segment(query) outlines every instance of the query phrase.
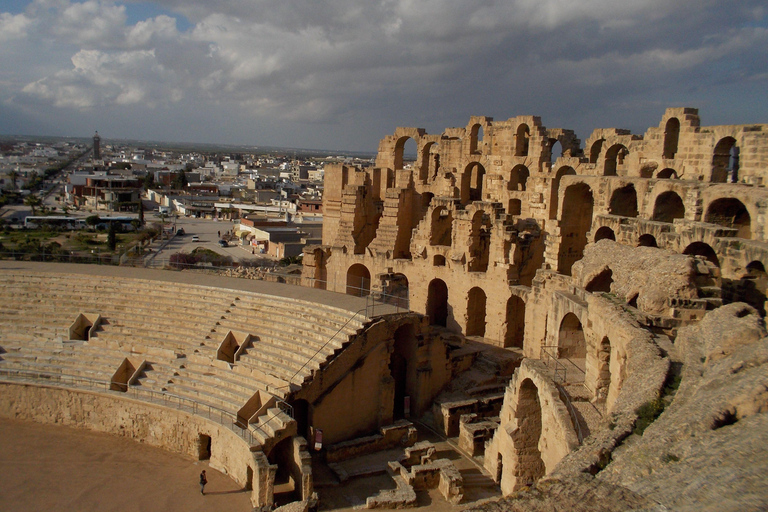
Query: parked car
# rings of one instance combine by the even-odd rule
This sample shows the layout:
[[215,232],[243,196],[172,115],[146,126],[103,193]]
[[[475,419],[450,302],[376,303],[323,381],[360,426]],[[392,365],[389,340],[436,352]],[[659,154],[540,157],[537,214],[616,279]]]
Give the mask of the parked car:
[[225,240],[222,239],[218,241],[218,243],[220,246],[221,247],[228,247],[228,242]]
[[182,236],[186,233],[185,232],[183,228],[179,228],[176,232],[176,235],[178,236]]
[[194,242],[199,242],[199,236],[195,235],[193,235],[191,239],[193,243]]

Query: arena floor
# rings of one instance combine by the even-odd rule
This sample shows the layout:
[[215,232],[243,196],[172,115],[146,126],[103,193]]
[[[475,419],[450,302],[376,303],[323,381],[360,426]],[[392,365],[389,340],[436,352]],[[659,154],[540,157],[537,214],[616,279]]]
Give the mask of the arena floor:
[[[250,511],[251,507],[248,495],[233,480],[202,463],[124,438],[85,430],[4,419],[0,418],[0,511],[16,512],[27,511],[89,512],[124,511]],[[198,476],[202,469],[206,469],[209,481],[205,497],[199,493]]]

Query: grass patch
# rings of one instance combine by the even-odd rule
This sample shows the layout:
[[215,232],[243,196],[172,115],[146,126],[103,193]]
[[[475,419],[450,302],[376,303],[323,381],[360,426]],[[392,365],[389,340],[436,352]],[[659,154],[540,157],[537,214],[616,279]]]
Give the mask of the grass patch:
[[634,434],[643,435],[645,429],[659,417],[665,408],[665,402],[660,398],[656,398],[645,403],[639,407],[635,411],[638,416],[633,432]]

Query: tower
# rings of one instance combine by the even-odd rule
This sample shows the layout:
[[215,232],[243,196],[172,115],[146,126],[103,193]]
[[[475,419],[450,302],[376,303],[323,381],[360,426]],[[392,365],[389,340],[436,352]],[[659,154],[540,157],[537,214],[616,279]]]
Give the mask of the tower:
[[101,159],[100,150],[100,137],[97,131],[96,132],[93,138],[93,160],[99,160]]

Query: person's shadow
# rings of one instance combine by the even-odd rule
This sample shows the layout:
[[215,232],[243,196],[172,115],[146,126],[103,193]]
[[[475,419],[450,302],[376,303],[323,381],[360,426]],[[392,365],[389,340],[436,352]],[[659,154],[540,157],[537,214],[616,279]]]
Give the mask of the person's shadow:
[[227,491],[206,491],[205,494],[206,496],[211,495],[218,495],[235,494],[248,492],[248,489],[244,488],[240,489]]

